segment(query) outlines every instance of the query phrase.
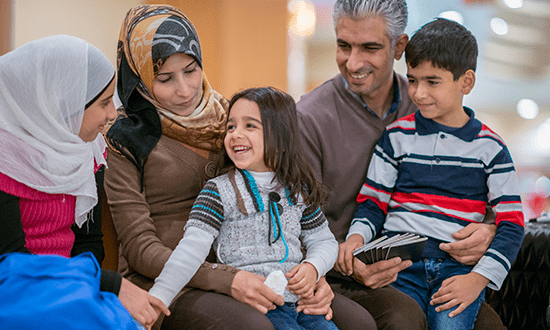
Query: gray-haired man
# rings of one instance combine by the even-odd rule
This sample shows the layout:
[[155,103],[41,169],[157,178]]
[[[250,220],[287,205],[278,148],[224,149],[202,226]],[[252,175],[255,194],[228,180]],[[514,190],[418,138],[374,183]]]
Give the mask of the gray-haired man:
[[[409,98],[407,78],[392,71],[394,60],[400,60],[409,39],[404,32],[407,21],[407,8],[404,0],[336,0],[333,14],[337,40],[336,61],[341,73],[302,97],[298,104],[299,116],[303,147],[307,158],[317,178],[327,187],[329,194],[324,211],[333,232],[340,242],[344,241],[356,207],[356,197],[364,180],[374,148],[386,126],[395,120],[418,110]],[[347,278],[334,272],[328,274],[327,278],[334,291],[354,300],[370,312],[375,319],[379,329],[427,329],[427,324],[421,309],[414,300],[389,285],[395,281],[398,272],[411,265],[411,261],[402,261],[398,258],[367,265],[355,261],[353,273]],[[460,241],[449,244],[442,244],[441,248],[463,263],[474,263],[484,254],[495,232],[494,226],[473,224],[456,233],[454,237]],[[504,328],[499,317],[485,302],[479,312],[475,329],[497,329]],[[333,306],[335,320],[345,316],[346,311]]]

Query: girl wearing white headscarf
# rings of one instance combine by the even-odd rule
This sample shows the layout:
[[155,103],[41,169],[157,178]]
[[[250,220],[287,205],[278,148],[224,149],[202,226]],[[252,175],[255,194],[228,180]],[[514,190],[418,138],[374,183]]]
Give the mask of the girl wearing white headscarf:
[[[69,256],[74,242],[74,235],[70,228],[74,222],[80,228],[90,217],[90,211],[99,202],[94,175],[94,161],[97,168],[105,163],[105,141],[100,134],[91,142],[83,141],[79,135],[86,105],[103,93],[114,78],[114,68],[105,56],[95,47],[83,40],[74,37],[59,35],[43,38],[26,44],[0,58],[0,148],[2,155],[0,159],[0,190],[19,198],[22,225],[26,240],[25,246],[33,253]],[[109,118],[116,116],[113,108]],[[5,245],[6,241],[0,239],[0,246]]]
[[[98,191],[95,181],[102,188],[103,169],[106,144],[100,132],[108,120],[115,119],[116,113],[112,99],[115,87],[113,66],[99,49],[79,38],[63,35],[56,35],[32,41],[0,57],[0,211],[0,254],[12,252],[30,252],[34,254],[55,254],[68,257],[90,250],[101,264],[104,255],[101,231],[100,212],[94,220],[93,209],[98,203]],[[121,302],[137,320],[145,325],[157,318],[153,307],[164,309],[148,293],[120,277],[116,272],[102,271],[101,288],[119,295]]]

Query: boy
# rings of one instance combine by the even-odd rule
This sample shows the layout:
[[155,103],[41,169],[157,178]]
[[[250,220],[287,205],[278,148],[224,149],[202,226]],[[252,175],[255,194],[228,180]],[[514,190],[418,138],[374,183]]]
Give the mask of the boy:
[[[463,96],[469,93],[474,87],[477,52],[477,43],[472,34],[460,24],[444,19],[438,19],[423,26],[411,39],[405,49],[409,83],[408,95],[418,107],[418,111],[389,125],[379,141],[369,167],[366,180],[357,198],[359,204],[345,242],[340,245],[339,254],[335,269],[347,275],[352,269],[353,251],[376,236],[383,229],[388,236],[398,233],[411,232],[429,237],[421,260],[399,273],[394,286],[413,297],[421,306],[427,317],[430,329],[444,329],[449,328],[472,329],[486,286],[499,290],[517,254],[523,238],[524,221],[514,166],[508,150],[500,137],[476,119],[472,110],[462,105]],[[439,243],[453,241],[451,234],[470,223],[483,221],[487,202],[496,213],[497,233],[486,253],[476,265],[463,265],[438,248]],[[451,308],[451,313],[440,313]]]

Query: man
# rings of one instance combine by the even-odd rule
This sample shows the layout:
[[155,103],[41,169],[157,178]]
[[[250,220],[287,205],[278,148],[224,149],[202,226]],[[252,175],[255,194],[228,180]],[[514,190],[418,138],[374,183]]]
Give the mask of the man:
[[[332,230],[339,242],[344,241],[356,207],[356,198],[364,179],[374,148],[386,126],[397,119],[414,112],[416,108],[407,95],[408,79],[392,71],[394,60],[399,60],[403,54],[408,38],[404,31],[407,21],[407,8],[404,0],[337,0],[333,15],[337,39],[336,60],[341,73],[304,96],[297,104],[303,145],[306,157],[316,176],[327,188],[329,194],[324,210]],[[411,262],[396,258],[369,265],[354,261],[353,270],[349,277],[340,276],[334,270],[326,276],[334,291],[354,300],[368,310],[376,320],[379,329],[427,329],[426,321],[420,308],[414,300],[388,285],[395,281],[398,272],[410,266]],[[472,224],[453,235],[460,241],[440,246],[461,262],[472,265],[484,254],[495,232],[495,226]],[[504,328],[498,316],[485,302],[479,312],[476,329],[495,329]],[[334,313],[342,312],[335,309]]]

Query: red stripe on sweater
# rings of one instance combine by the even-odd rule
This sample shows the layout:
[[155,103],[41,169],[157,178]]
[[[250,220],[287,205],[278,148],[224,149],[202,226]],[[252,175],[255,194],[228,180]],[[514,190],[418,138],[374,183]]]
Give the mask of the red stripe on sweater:
[[388,203],[383,202],[371,196],[359,194],[357,198],[358,203],[361,203],[366,201],[369,200],[376,204],[386,215],[387,213]]
[[[498,212],[496,217],[495,224],[497,225],[502,221],[506,221],[519,225],[522,227],[526,226],[525,225],[525,221],[523,212],[519,211],[500,211],[502,212]],[[512,203],[518,203],[516,202],[507,202],[507,204]]]
[[465,213],[476,213],[485,214],[486,203],[482,201],[474,201],[448,197],[444,196],[416,193],[409,194],[403,193],[392,193],[392,199],[401,204],[408,203],[413,203],[440,207]]

